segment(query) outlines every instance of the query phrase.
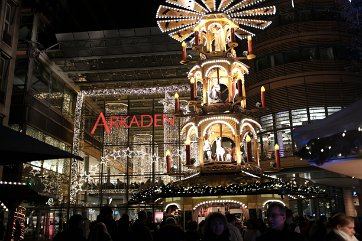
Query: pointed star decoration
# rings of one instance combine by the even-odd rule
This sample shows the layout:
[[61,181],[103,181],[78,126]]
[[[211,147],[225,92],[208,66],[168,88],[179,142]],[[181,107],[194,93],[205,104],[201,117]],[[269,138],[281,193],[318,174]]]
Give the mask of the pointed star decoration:
[[125,157],[132,158],[132,156],[134,153],[134,151],[131,151],[129,147],[126,148],[128,149],[121,151],[123,152],[123,156]]
[[97,165],[91,165],[90,169],[89,173],[90,171],[90,175],[96,175],[97,171],[99,171],[99,164],[95,164]]
[[114,160],[115,160],[122,157],[121,155],[121,151],[119,150],[113,152],[111,152],[113,153],[106,155],[112,158]]
[[87,172],[83,172],[80,178],[80,182],[86,183],[87,182],[92,183],[94,180],[89,173],[88,175]]
[[106,157],[101,157],[101,163],[100,161],[101,166],[102,164],[106,166],[108,166],[108,163],[112,160],[109,160],[108,156],[104,156]]
[[155,154],[152,156],[152,162],[158,162],[158,161],[160,158],[157,153],[153,153]]

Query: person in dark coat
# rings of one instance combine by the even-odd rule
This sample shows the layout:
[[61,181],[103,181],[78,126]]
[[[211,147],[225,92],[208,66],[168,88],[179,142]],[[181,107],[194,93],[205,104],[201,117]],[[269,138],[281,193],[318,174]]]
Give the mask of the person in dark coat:
[[[106,205],[101,208],[100,213],[97,217],[97,219],[96,223],[101,222],[105,224],[108,232],[113,240],[118,240],[117,225],[116,221],[113,218],[113,211],[111,207],[107,205]],[[92,230],[91,231],[92,233]]]
[[269,225],[269,229],[259,237],[255,241],[303,241],[303,236],[289,229],[286,223],[286,207],[278,202],[271,202],[268,207],[267,214]]
[[227,222],[225,217],[223,214],[216,212],[209,214],[205,220],[203,236],[202,241],[230,241],[230,235],[229,231],[227,227]]
[[177,241],[183,241],[184,239],[184,233],[180,226],[178,226],[175,218],[171,216],[166,218],[165,223],[160,229],[158,234],[155,238],[155,241],[170,241],[168,240]]
[[56,241],[86,241],[86,239],[83,235],[81,226],[82,224],[83,219],[81,215],[80,214],[76,214],[72,216],[71,216],[68,223],[68,227],[66,230],[59,233],[55,236],[53,240]]
[[140,211],[138,214],[138,219],[136,220],[131,228],[130,236],[130,240],[133,241],[152,241],[153,239],[151,232],[147,225],[147,221],[148,215],[147,217],[147,212],[143,211]]
[[357,239],[355,236],[355,222],[354,218],[346,215],[342,213],[338,213],[331,217],[329,224],[332,229],[327,235],[326,240],[327,241],[357,241]]

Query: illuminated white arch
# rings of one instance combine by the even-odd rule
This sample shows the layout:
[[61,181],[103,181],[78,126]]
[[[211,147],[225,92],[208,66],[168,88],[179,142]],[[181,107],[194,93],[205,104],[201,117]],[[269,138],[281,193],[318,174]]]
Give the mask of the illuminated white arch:
[[242,202],[234,200],[222,200],[218,199],[216,200],[212,200],[206,201],[199,203],[193,207],[193,210],[195,210],[199,207],[205,205],[215,203],[232,203],[239,204],[241,207],[246,209],[247,207],[247,205],[246,205]]
[[186,124],[182,127],[182,128],[180,132],[180,136],[184,135],[183,134],[183,133],[187,127],[191,125],[191,126],[195,126],[195,123],[191,122],[190,122]]
[[211,116],[213,117],[209,117],[202,120],[196,125],[199,126],[203,123],[207,121],[214,120],[229,120],[233,121],[237,124],[239,124],[239,122],[235,117],[225,116]]
[[238,72],[240,77],[243,79],[244,79],[244,75],[242,71],[238,68],[234,67],[231,72],[233,77],[234,76],[235,72]]
[[248,75],[249,71],[246,65],[238,61],[235,61],[233,64],[233,65],[238,66],[246,72],[244,73],[247,73]]
[[197,138],[198,136],[198,127],[194,125],[188,129],[186,137],[189,138],[191,134],[191,131],[194,130],[195,130],[195,134]]
[[223,26],[219,23],[215,22],[211,24],[208,26],[208,31],[211,31],[211,28],[215,25],[216,25],[221,29],[223,29]]
[[231,130],[233,135],[237,134],[236,133],[236,132],[232,126],[231,127],[230,123],[227,122],[222,120],[216,120],[208,124],[205,128],[203,132],[203,135],[201,136],[205,136],[207,129],[211,126],[215,124],[224,124],[230,128]]
[[248,118],[245,118],[241,120],[241,122],[242,124],[246,122],[251,122],[255,124],[260,130],[262,128],[260,124],[256,121],[252,119]]
[[192,72],[196,70],[196,69],[200,69],[200,66],[198,65],[194,65],[196,66],[193,66],[189,72],[188,77],[189,78],[193,77],[192,76]]
[[172,205],[178,206],[176,207],[181,210],[181,205],[177,203],[170,203],[166,205],[164,209],[164,212],[166,212],[167,208]]
[[264,207],[267,203],[273,202],[277,202],[285,206],[287,205],[283,202],[284,201],[278,200],[274,199],[276,200],[268,200],[264,202],[262,206]]
[[201,67],[204,67],[205,65],[212,64],[223,63],[227,63],[229,65],[232,63],[228,60],[224,59],[213,59],[215,60],[210,60],[206,61],[201,64]]
[[206,70],[205,75],[207,78],[209,73],[212,69],[216,68],[220,68],[224,70],[226,72],[228,72],[225,67],[217,64],[211,66]]
[[243,132],[243,128],[247,126],[248,127],[250,128],[253,135],[254,139],[257,139],[257,135],[255,130],[253,126],[249,123],[243,123],[240,127],[240,134],[244,133]]

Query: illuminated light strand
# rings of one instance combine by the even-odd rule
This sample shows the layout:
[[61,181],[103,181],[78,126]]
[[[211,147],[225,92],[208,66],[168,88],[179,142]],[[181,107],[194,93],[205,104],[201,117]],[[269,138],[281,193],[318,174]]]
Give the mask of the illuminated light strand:
[[249,172],[242,170],[241,171],[241,172],[247,175],[255,178],[259,178],[259,179],[262,177],[253,174]]
[[17,182],[13,181],[15,182],[11,181],[0,181],[0,184],[5,185],[28,185],[26,183],[22,182]]
[[146,200],[154,200],[161,197],[163,198],[168,197],[208,196],[225,195],[240,195],[269,193],[283,195],[283,194],[302,195],[324,195],[327,191],[319,186],[308,186],[298,185],[292,182],[281,181],[278,179],[273,179],[268,181],[260,182],[233,184],[225,186],[217,186],[213,187],[205,185],[183,186],[176,183],[170,183],[166,185],[151,187],[145,190],[132,195],[130,201],[133,202],[140,202]]
[[243,123],[240,127],[240,134],[244,133],[243,132],[244,127],[247,126],[251,129],[250,131],[252,132],[253,136],[254,139],[257,140],[257,135],[255,130],[253,126],[249,123]]
[[258,126],[259,129],[262,129],[262,127],[258,122],[253,119],[247,118],[243,118],[241,121],[242,124],[246,122],[251,122]]
[[[201,18],[199,17],[203,15],[196,12],[186,10],[172,7],[163,5],[160,5],[158,9],[156,14],[156,18],[178,18],[182,19],[189,18]],[[159,15],[159,13],[163,7],[164,8],[167,10],[177,11],[176,12],[176,13],[181,12],[187,13],[188,14],[194,17],[186,16],[181,16],[163,15]]]
[[177,35],[178,37],[178,33],[181,31],[187,30],[192,28],[190,27],[191,26],[179,29],[176,31],[169,33],[169,36],[178,41],[181,42],[187,38],[195,32],[191,31],[189,32],[191,33],[189,33],[181,38],[182,39],[178,39],[172,35]]
[[268,200],[263,203],[262,206],[263,207],[268,203],[273,202],[277,202],[285,206],[287,205],[283,202],[283,201],[275,199],[271,199],[273,200]]
[[237,124],[239,124],[240,123],[237,118],[229,116],[211,116],[213,117],[209,117],[202,120],[197,123],[198,128],[202,123],[203,123],[207,121],[222,120],[231,120],[235,122]]
[[229,127],[232,132],[233,135],[237,134],[236,133],[236,131],[234,127],[232,126],[231,125],[231,124],[223,120],[216,120],[214,121],[213,121],[206,126],[203,132],[202,136],[205,136],[206,134],[206,130],[207,132],[208,128],[215,124],[224,124]]
[[220,68],[224,70],[226,72],[228,72],[224,66],[219,65],[215,64],[217,65],[210,66],[207,70],[206,69],[205,76],[208,76],[209,72],[213,69],[216,68]]
[[238,66],[243,70],[245,70],[243,71],[247,74],[249,74],[249,71],[246,65],[238,61],[235,61],[233,64],[233,65]]
[[210,64],[223,63],[227,63],[229,65],[232,63],[228,60],[224,59],[214,59],[216,60],[212,60],[204,61],[201,65],[201,67],[205,67],[203,66]]
[[189,137],[190,139],[191,133],[191,131],[194,130],[195,132],[195,136],[198,137],[198,130],[197,126],[193,125],[195,126],[193,126],[190,128],[189,129],[186,135],[188,139]]
[[182,180],[186,180],[196,176],[200,174],[200,172],[196,173],[181,179]]
[[189,123],[188,123],[182,127],[180,134],[181,135],[182,135],[186,128],[191,125],[194,126],[195,126],[195,123],[191,122]]
[[[199,65],[194,66],[189,72],[188,75],[189,80],[192,76],[195,76],[197,72],[200,72],[201,73],[200,67],[201,68]],[[194,70],[195,72],[193,75]]]
[[[230,6],[230,4],[235,0],[222,0],[218,8],[218,11],[222,12],[223,11]],[[224,4],[226,5],[222,7],[222,6],[224,2],[227,2],[227,4]]]
[[233,203],[238,204],[244,208],[247,208],[247,205],[246,205],[242,202],[234,200],[222,200],[216,199],[218,200],[210,200],[202,202],[198,204],[193,207],[193,210],[196,210],[198,207],[210,204],[217,203]]
[[179,22],[179,20],[174,19],[176,20],[167,20],[157,21],[157,23],[162,33],[163,32],[172,31],[177,29],[181,29],[182,28],[196,25],[196,23],[194,22],[188,24],[184,24],[180,26],[178,26],[171,28],[164,29],[162,25],[160,24],[163,22]]
[[181,205],[177,203],[173,202],[174,203],[170,203],[165,206],[164,211],[165,213],[167,209],[167,208],[172,205],[178,206],[177,207],[180,211],[181,209]]
[[205,5],[207,8],[209,12],[214,12],[212,11],[217,8],[215,7],[216,5],[215,0],[211,0],[213,1],[213,6],[211,6],[211,9],[207,1],[209,0],[202,0],[202,1]]
[[206,12],[208,11],[195,1],[194,4],[201,8],[201,9],[205,11],[201,12],[196,10],[196,9],[186,6],[182,5],[177,2],[177,0],[172,0],[174,1],[168,0],[166,0],[166,4],[167,3],[177,6],[185,8],[190,10],[201,14]]

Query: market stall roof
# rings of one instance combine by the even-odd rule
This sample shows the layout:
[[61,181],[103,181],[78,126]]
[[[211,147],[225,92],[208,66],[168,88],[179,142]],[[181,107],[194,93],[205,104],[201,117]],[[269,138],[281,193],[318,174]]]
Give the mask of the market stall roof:
[[45,204],[49,197],[41,195],[26,184],[25,183],[13,182],[6,182],[2,181],[0,184],[0,201],[4,203],[5,203],[6,206],[9,206],[20,201],[24,201],[39,204],[45,205]]
[[0,125],[0,165],[14,164],[19,163],[23,163],[38,160],[56,159],[63,158],[74,158],[78,160],[83,160],[83,158],[50,145],[17,131],[11,129],[7,127]]
[[319,138],[327,137],[337,133],[341,133],[345,131],[356,130],[360,127],[362,127],[362,99],[341,110],[321,120],[318,120],[308,125],[298,128],[293,131],[293,137],[298,149],[305,145],[311,140]]
[[153,201],[159,198],[174,197],[191,197],[233,195],[249,195],[268,194],[291,195],[300,195],[319,196],[325,194],[325,189],[321,186],[315,184],[308,180],[307,185],[305,180],[301,181],[296,179],[290,180],[285,180],[271,177],[261,173],[255,173],[247,171],[248,167],[244,166],[240,172],[236,173],[198,173],[178,181],[172,182],[165,185],[157,185],[148,187],[132,195],[129,204],[133,203]]
[[362,100],[359,100],[348,107],[326,118],[300,128],[294,129],[293,136],[298,148],[297,155],[309,161],[311,165],[316,165],[321,168],[341,174],[362,179],[362,173],[358,170],[361,170],[362,166]]

